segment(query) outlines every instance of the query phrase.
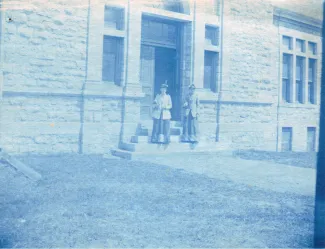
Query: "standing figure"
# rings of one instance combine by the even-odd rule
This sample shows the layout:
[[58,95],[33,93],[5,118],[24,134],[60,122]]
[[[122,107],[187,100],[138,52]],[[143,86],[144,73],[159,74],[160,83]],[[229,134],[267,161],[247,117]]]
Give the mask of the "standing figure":
[[195,91],[195,87],[192,83],[189,87],[189,93],[186,98],[184,102],[183,108],[185,108],[185,113],[183,127],[183,142],[187,142],[196,143],[198,142],[198,121],[199,111],[200,105],[198,96],[196,92]]
[[172,107],[172,103],[170,95],[166,93],[168,86],[167,84],[162,84],[160,90],[161,93],[157,95],[154,101],[153,112],[152,111],[153,121],[153,128],[151,142],[154,143],[160,143],[169,144],[170,142],[170,123],[171,115],[170,110]]

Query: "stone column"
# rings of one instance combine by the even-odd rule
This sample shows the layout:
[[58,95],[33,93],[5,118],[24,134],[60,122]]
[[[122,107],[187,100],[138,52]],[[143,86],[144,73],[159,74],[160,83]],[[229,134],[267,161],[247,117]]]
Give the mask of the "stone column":
[[127,33],[125,43],[126,41],[126,71],[124,95],[123,104],[123,122],[121,142],[130,142],[131,135],[135,135],[137,126],[140,121],[140,110],[141,100],[144,96],[141,86],[140,81],[140,68],[141,32],[141,28],[142,14],[140,4],[135,0],[130,0],[127,11],[127,23],[126,27]]
[[[193,59],[192,50],[193,52],[192,45],[193,47],[192,41],[193,41],[192,37],[193,33],[192,30],[193,26],[193,22],[187,22],[189,23],[184,23],[182,29],[181,50],[181,68],[180,66],[181,72],[180,71],[181,77],[181,96],[183,100],[184,98],[188,92],[188,87],[192,82],[192,73]],[[182,117],[183,115],[184,109],[182,108],[181,107]]]
[[102,69],[103,47],[104,21],[104,14],[105,6],[103,2],[99,0],[91,0],[90,5],[89,33],[88,62],[88,74],[87,81],[91,81],[100,82],[102,78]]
[[126,96],[142,96],[142,91],[140,83],[140,63],[141,41],[141,24],[142,18],[141,5],[135,0],[130,0],[127,12],[127,34],[126,47],[127,51],[126,66]]
[[196,2],[194,10],[195,11],[194,16],[195,18],[193,23],[194,35],[193,44],[194,48],[193,53],[194,58],[193,67],[193,82],[198,90],[203,89],[204,85],[204,58],[205,36],[205,21],[204,6],[204,2],[199,0],[196,0]]

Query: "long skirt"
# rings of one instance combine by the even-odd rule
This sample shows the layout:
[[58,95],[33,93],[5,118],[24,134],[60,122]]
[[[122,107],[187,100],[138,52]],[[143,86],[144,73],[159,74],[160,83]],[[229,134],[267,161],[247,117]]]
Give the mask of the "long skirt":
[[153,119],[153,128],[151,140],[152,143],[160,143],[169,144],[170,142],[170,120],[163,120],[162,117],[159,119]]
[[183,124],[183,137],[182,141],[185,142],[198,142],[198,121],[197,117],[193,117],[193,116],[191,112],[186,116],[184,117]]

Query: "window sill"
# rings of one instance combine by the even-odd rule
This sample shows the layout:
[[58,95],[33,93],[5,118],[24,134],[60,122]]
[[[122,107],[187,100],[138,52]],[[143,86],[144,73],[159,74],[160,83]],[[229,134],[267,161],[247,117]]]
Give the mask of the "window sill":
[[105,35],[103,36],[111,36],[115,37],[124,38],[125,36],[125,31],[123,30],[119,30],[108,27],[105,27],[104,30],[103,34]]
[[205,48],[203,48],[207,51],[214,52],[219,52],[220,50],[219,46],[210,44],[205,44]]
[[218,93],[213,92],[209,89],[201,88],[203,89],[197,89],[196,91],[199,97],[201,103],[202,102],[211,102],[211,103],[219,101],[218,100]]
[[304,103],[293,103],[281,102],[279,106],[281,107],[292,108],[297,108],[314,109],[319,109],[320,106],[318,104]]
[[98,81],[100,82],[87,82],[86,85],[84,92],[84,95],[87,96],[89,95],[94,96],[99,96],[97,97],[104,96],[110,97],[122,96],[122,89],[124,89],[120,86],[115,85],[114,83],[110,82]]

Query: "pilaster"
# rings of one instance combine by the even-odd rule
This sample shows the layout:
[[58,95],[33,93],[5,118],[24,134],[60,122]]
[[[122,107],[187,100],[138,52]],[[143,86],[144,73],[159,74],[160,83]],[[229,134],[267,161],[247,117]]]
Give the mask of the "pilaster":
[[127,72],[126,73],[126,90],[125,94],[128,96],[142,96],[142,90],[140,82],[140,67],[141,59],[140,61],[141,45],[141,32],[142,12],[139,4],[134,0],[130,0],[129,8],[127,14],[127,40],[126,47],[127,51],[126,68]]
[[195,19],[193,25],[194,32],[193,43],[193,48],[194,46],[193,53],[194,57],[193,66],[193,83],[198,89],[203,88],[204,84],[204,58],[205,36],[205,21],[204,4],[200,4],[200,0],[197,0],[196,3],[195,14],[194,12]]
[[104,23],[104,18],[105,4],[101,1],[91,0],[90,5],[89,25],[88,46],[88,54],[87,81],[100,82],[102,79],[102,69],[103,47]]

